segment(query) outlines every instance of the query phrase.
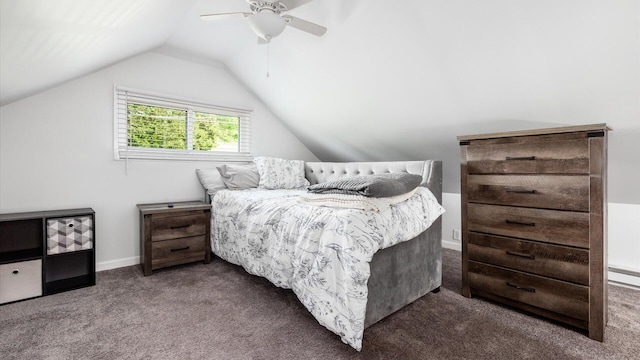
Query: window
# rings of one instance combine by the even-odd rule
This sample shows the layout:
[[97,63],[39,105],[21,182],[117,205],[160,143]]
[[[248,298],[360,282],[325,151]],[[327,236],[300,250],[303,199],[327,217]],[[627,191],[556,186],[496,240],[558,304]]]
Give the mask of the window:
[[229,106],[215,105],[116,86],[114,90],[114,159],[156,159],[189,160],[251,161],[250,117],[251,109]]

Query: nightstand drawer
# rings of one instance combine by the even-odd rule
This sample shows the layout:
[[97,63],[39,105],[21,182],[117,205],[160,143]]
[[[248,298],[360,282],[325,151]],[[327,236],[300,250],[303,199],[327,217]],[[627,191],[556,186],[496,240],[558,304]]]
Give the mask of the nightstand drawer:
[[207,240],[204,235],[198,236],[171,240],[152,242],[152,259],[151,263],[154,270],[158,268],[197,261],[205,259],[205,246]]
[[471,145],[467,147],[467,173],[472,174],[526,174],[530,173],[545,174],[589,174],[589,140],[585,138],[572,140],[510,143],[481,145]]
[[467,222],[468,230],[478,232],[546,242],[556,244],[574,246],[584,248],[589,248],[589,229],[590,213],[538,209],[493,205],[489,205],[469,203],[467,207]]
[[209,213],[199,213],[201,214],[181,216],[177,215],[165,217],[154,216],[151,221],[152,225],[151,241],[153,242],[187,237],[206,234],[209,220]]
[[540,243],[471,232],[467,236],[468,243],[467,248],[469,259],[477,261],[523,271],[543,276],[585,285],[589,285],[589,250]]
[[479,203],[518,206],[575,211],[589,211],[589,176],[531,175],[468,175],[467,180],[467,187],[468,201]]
[[469,284],[472,289],[479,289],[509,299],[554,312],[576,319],[589,321],[589,287],[559,281],[479,263],[469,260]]

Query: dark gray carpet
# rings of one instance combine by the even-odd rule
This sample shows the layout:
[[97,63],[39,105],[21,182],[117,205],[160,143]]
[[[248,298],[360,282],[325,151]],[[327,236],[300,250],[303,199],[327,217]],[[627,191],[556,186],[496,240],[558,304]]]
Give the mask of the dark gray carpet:
[[159,271],[145,278],[138,266],[99,272],[96,286],[16,303],[0,306],[0,358],[7,359],[392,359],[640,359],[640,292],[616,286],[609,286],[610,315],[604,343],[596,342],[573,330],[478,299],[467,299],[460,295],[460,253],[445,249],[443,287],[440,293],[427,295],[365,331],[363,350],[359,353],[341,342],[337,336],[320,326],[299,302],[292,292],[277,288],[270,283],[216,258],[209,266],[199,263]]

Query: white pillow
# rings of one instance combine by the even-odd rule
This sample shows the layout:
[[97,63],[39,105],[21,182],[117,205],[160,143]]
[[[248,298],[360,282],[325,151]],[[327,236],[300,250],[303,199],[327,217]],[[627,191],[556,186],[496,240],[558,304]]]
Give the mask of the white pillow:
[[298,160],[289,160],[277,158],[262,157],[258,157],[253,160],[257,167],[260,177],[258,188],[269,189],[294,189],[309,186],[309,181],[305,178],[304,161]]
[[196,171],[198,178],[203,186],[206,190],[208,194],[212,196],[218,191],[226,188],[226,187],[218,170],[216,168],[212,169],[197,169]]

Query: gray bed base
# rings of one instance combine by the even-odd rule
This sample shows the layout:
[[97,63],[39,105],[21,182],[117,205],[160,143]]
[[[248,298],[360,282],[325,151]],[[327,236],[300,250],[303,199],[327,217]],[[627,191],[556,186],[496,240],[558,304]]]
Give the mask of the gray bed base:
[[[366,328],[430,292],[438,292],[442,281],[442,223],[440,217],[427,230],[410,240],[379,251],[374,255],[370,265],[370,277],[368,283],[368,298],[365,321]],[[442,205],[442,162],[437,160],[427,160],[424,161],[364,162],[342,163],[312,162],[305,163],[305,175],[312,185],[345,177],[361,175],[395,172],[405,172],[422,175],[423,179],[421,186],[429,188]]]
[[[368,299],[365,318],[365,329],[382,319],[430,292],[438,292],[442,281],[442,223],[440,217],[424,232],[412,239],[379,251],[374,255],[370,264],[370,277],[368,283]],[[360,162],[333,163],[329,162],[305,162],[305,175],[312,185],[351,176],[396,172],[406,172],[423,176],[422,186],[431,190],[442,205],[442,162],[438,160],[418,161]],[[211,199],[205,192],[206,201],[210,203]]]

